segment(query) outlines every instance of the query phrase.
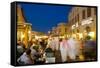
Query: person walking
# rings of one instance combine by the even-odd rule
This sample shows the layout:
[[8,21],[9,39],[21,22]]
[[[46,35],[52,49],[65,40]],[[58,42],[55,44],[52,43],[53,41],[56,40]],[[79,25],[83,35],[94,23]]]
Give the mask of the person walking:
[[61,62],[61,57],[60,48],[60,44],[58,36],[54,37],[55,49],[54,53],[55,57],[55,61],[56,63]]
[[67,51],[68,47],[66,38],[64,38],[60,40],[60,50],[61,54],[62,62],[66,62],[67,60]]
[[31,54],[31,50],[29,49],[27,49],[17,60],[17,61],[19,65],[30,64],[34,64],[33,60],[32,62]]
[[73,61],[75,61],[76,57],[79,53],[79,47],[78,43],[75,39],[71,38],[68,40],[69,49],[68,50],[68,54],[69,58]]

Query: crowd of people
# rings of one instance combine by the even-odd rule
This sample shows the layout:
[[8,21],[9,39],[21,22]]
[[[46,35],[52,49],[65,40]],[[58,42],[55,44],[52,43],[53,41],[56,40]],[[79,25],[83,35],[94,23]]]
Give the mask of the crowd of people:
[[[25,45],[21,42],[18,42],[17,45],[17,63],[20,64],[39,64],[50,63],[54,63],[69,62],[80,61],[84,61],[88,58],[89,60],[89,58],[91,59],[95,59],[96,53],[96,43],[93,41],[90,42],[89,40],[89,42],[85,40],[86,41],[81,40],[83,39],[77,40],[76,39],[71,37],[72,38],[65,38],[67,37],[60,38],[57,36],[53,36],[55,37],[49,37],[45,39],[44,38],[36,39],[32,40],[29,44],[28,46],[30,47],[26,48],[25,49]],[[88,45],[92,45],[94,46],[88,46],[90,47],[92,47],[89,49],[91,50],[88,51],[84,50],[88,48],[84,47]],[[94,52],[94,55],[89,55],[92,54],[93,54]]]

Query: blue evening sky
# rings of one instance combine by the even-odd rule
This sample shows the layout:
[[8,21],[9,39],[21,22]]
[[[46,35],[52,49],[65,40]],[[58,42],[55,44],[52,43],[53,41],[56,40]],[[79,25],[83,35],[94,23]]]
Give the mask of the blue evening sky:
[[26,20],[26,22],[28,22],[32,24],[32,30],[34,31],[38,31],[47,33],[48,31],[52,29],[52,27],[57,26],[57,24],[63,22],[67,23],[68,19],[68,15],[71,10],[72,6],[66,6],[58,5],[54,5],[40,4],[32,4],[26,3],[22,3],[20,4],[23,10],[24,16]]

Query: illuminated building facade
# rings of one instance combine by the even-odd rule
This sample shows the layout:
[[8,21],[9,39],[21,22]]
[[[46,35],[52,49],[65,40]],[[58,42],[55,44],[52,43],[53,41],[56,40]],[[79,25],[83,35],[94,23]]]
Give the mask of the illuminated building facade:
[[63,36],[67,34],[67,30],[66,23],[61,23],[57,24],[57,26],[52,28],[52,34],[56,35]]
[[31,41],[32,35],[31,36],[32,28],[32,24],[28,23],[25,22],[25,18],[24,18],[22,9],[20,5],[18,5],[17,8],[17,42],[19,42],[19,41],[23,43],[27,49],[28,45],[28,42]]
[[59,23],[57,26],[57,28],[58,34],[62,36],[66,34],[67,32],[67,30],[66,23]]
[[84,38],[83,39],[88,35],[92,37],[92,39],[95,39],[96,37],[96,7],[73,7],[70,13],[69,14],[68,20],[69,20],[67,28],[69,25],[69,30],[68,28],[69,35],[70,35],[75,38],[78,39]]

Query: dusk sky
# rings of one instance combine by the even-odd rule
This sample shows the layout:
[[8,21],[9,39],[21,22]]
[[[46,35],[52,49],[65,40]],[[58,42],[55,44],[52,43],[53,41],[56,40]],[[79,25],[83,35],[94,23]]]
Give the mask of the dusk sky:
[[32,4],[26,3],[22,3],[20,4],[23,10],[24,15],[26,22],[31,23],[32,23],[32,30],[34,31],[38,31],[47,33],[48,31],[52,29],[52,27],[57,26],[57,24],[63,22],[67,23],[68,19],[68,15],[71,10],[72,6],[66,6],[58,5],[54,5],[40,4]]

